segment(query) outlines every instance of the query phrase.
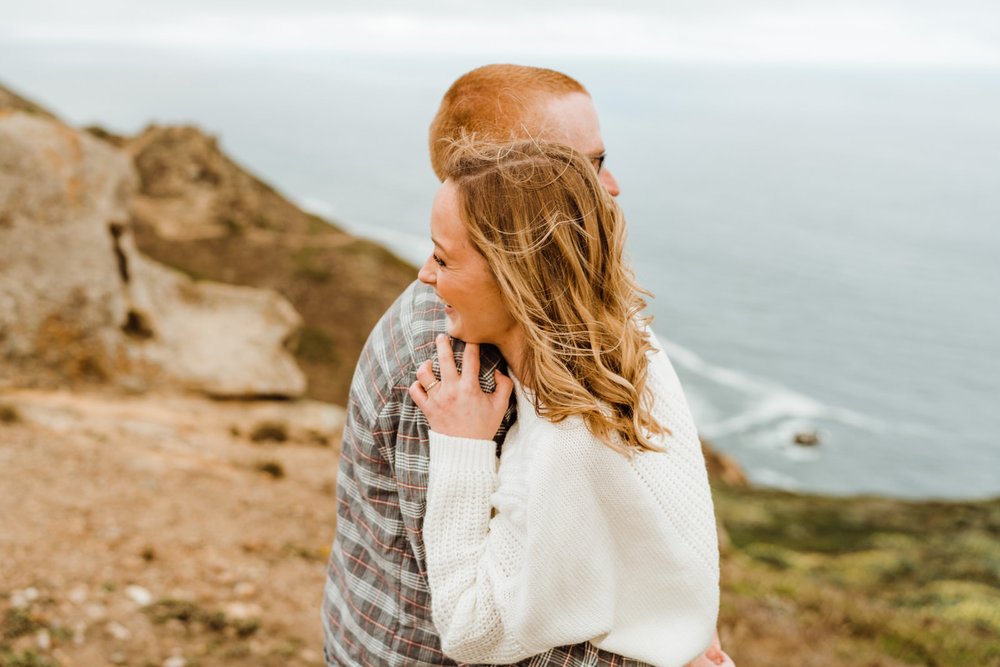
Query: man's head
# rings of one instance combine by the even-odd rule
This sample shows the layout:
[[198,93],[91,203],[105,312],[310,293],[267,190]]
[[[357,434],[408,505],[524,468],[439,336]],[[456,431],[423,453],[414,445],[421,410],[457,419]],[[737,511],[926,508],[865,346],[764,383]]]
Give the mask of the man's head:
[[514,65],[499,64],[480,67],[461,76],[446,93],[430,128],[430,148],[432,165],[440,180],[444,180],[444,169],[453,141],[465,134],[475,134],[478,139],[490,142],[500,142],[529,139],[565,144],[591,158],[599,172],[600,181],[612,196],[619,194],[619,187],[613,175],[602,164],[604,147],[596,111],[588,92],[578,81],[562,73],[542,68]]

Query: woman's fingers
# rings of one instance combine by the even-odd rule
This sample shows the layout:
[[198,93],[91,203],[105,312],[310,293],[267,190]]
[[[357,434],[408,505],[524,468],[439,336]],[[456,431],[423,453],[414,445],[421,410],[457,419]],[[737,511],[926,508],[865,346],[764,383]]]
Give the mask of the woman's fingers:
[[418,367],[416,374],[416,379],[422,386],[425,389],[433,384],[436,380],[432,368],[432,360],[427,360]]
[[408,392],[411,398],[417,406],[419,408],[426,413],[426,407],[428,396],[421,383],[418,379],[408,387]]
[[462,376],[465,380],[467,384],[473,384],[477,387],[479,386],[478,379],[480,368],[480,352],[478,343],[467,343],[464,350]]
[[459,375],[454,358],[451,344],[447,335],[443,334],[439,334],[436,338],[436,344],[438,355],[440,372],[442,381],[459,380]]
[[464,353],[462,376],[467,376],[463,382],[457,369],[450,341],[447,336],[441,335],[435,339],[440,371],[440,381],[435,378],[431,361],[426,361],[417,368],[416,380],[408,389],[409,395],[424,414],[431,429],[441,434],[488,440],[493,438],[503,419],[513,387],[512,379],[493,369],[497,389],[491,394],[485,393],[479,385],[480,361],[480,347],[476,344],[467,344]]
[[512,380],[497,369],[494,369],[494,377],[496,388],[491,397],[492,402],[506,406],[508,402],[514,386]]

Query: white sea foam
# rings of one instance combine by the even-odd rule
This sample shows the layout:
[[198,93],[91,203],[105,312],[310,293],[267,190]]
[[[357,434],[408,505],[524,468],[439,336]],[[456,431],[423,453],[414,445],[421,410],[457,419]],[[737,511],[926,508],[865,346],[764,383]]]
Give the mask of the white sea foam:
[[831,421],[874,432],[883,432],[887,426],[881,421],[848,409],[826,405],[808,396],[775,382],[755,377],[740,371],[711,364],[689,349],[677,343],[658,336],[673,362],[695,375],[742,394],[750,405],[742,412],[718,421],[703,422],[699,428],[707,437],[716,438],[753,432],[765,427],[780,430],[783,437],[771,442],[787,442],[796,432],[816,430],[816,421]]

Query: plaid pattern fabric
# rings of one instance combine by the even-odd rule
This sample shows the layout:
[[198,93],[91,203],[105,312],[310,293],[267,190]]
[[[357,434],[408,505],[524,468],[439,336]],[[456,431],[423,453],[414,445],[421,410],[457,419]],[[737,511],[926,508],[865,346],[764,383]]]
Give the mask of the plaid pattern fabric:
[[[442,651],[432,620],[422,531],[429,463],[428,424],[406,391],[414,381],[417,367],[435,354],[434,337],[447,329],[443,307],[432,288],[415,281],[394,303],[373,330],[363,350],[352,381],[337,484],[338,524],[327,573],[322,614],[327,664],[365,667],[455,665]],[[604,652],[587,643],[553,649],[520,663],[526,666],[634,667],[642,663]],[[506,370],[496,347],[482,345],[480,385],[491,393],[495,388],[493,369]],[[498,448],[515,417],[512,404],[497,435]],[[460,368],[464,343],[452,342]]]

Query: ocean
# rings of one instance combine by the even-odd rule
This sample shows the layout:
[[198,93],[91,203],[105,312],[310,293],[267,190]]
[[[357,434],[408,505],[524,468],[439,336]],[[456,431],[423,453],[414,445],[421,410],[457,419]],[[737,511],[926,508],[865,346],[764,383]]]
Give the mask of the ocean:
[[[679,373],[702,434],[741,463],[755,483],[792,490],[839,494],[877,494],[907,498],[973,498],[1000,495],[1000,69],[749,66],[552,59],[532,62],[574,74],[591,90],[601,118],[609,165],[622,187],[621,203],[629,223],[629,253],[641,283],[655,293],[649,311]],[[382,241],[406,258],[420,263],[427,252],[429,206],[437,184],[428,164],[426,131],[441,95],[455,77],[483,62],[481,58],[385,57],[309,53],[257,55],[68,45],[62,48],[0,44],[0,81],[73,122],[133,134],[149,123],[192,123],[219,137],[224,150],[291,198],[356,232]],[[793,443],[796,434],[816,432],[820,444],[807,448]]]

